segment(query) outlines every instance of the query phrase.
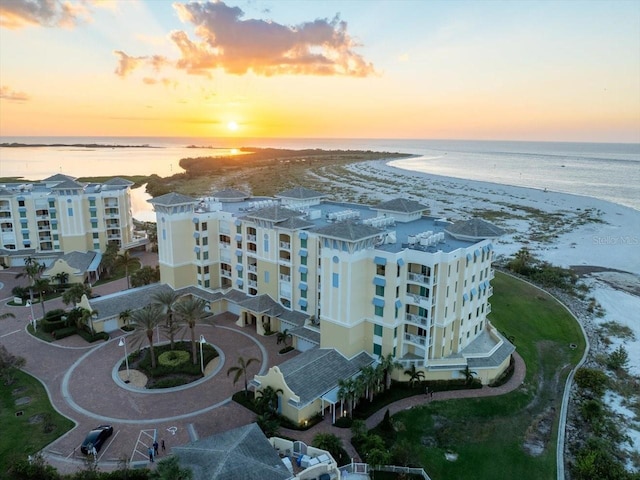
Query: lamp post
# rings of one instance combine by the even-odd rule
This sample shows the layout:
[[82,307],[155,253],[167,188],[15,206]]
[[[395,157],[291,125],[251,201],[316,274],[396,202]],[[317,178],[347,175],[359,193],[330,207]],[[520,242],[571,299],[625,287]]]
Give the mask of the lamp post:
[[129,383],[130,379],[129,365],[128,358],[126,343],[125,338],[121,337],[118,344],[119,348],[124,346],[125,354],[125,360],[127,376],[127,379],[125,383]]
[[32,291],[30,291],[31,295],[30,301],[28,299],[27,303],[30,308],[31,315],[30,316],[30,321],[35,332],[37,327],[37,323],[35,317],[33,307],[33,300]]
[[204,376],[204,369],[203,350],[203,345],[206,341],[203,335],[200,335],[200,342],[199,340],[200,346],[200,355],[201,371],[203,374]]

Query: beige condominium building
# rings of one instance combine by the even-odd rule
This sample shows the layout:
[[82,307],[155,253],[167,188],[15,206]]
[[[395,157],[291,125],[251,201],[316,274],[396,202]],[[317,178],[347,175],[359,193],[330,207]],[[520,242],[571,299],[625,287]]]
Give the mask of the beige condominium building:
[[334,416],[339,380],[358,376],[362,368],[391,354],[402,367],[393,371],[394,380],[407,380],[404,370],[415,366],[428,380],[461,378],[467,366],[485,383],[493,381],[508,367],[514,347],[493,328],[486,316],[491,312],[493,239],[502,233],[482,219],[453,223],[428,216],[428,206],[400,197],[371,206],[328,201],[323,194],[299,187],[281,193],[272,198],[256,198],[237,190],[223,190],[208,198],[197,199],[174,193],[151,199],[157,218],[161,280],[176,289],[190,287],[220,294],[209,304],[212,312],[229,311],[238,315],[238,325],[255,329],[260,334],[287,330],[300,354],[252,380],[257,391],[268,386],[282,390],[279,408],[282,414],[300,423],[328,408]]
[[40,181],[25,183],[0,183],[0,260],[7,267],[24,265],[25,258],[30,257],[49,265],[65,254],[95,252],[92,268],[96,268],[100,260],[100,253],[105,251],[108,244],[114,243],[121,249],[128,249],[138,244],[142,239],[134,235],[133,220],[131,209],[130,187],[134,184],[121,178],[113,178],[103,183],[81,183],[66,175],[58,174]]

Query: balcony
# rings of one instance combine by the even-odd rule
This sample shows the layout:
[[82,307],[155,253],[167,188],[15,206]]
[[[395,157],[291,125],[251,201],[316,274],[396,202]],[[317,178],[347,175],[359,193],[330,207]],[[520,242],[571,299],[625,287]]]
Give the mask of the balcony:
[[489,303],[487,303],[485,311],[486,313],[484,314],[488,315],[492,311],[491,304]]
[[247,234],[247,240],[251,242],[256,242],[257,240],[257,236],[254,234]]
[[291,281],[291,276],[289,275],[284,274],[280,274],[279,277],[280,280],[284,282],[290,283]]
[[3,232],[1,233],[13,233],[14,231],[14,229],[10,227],[2,227],[1,231]]
[[290,242],[286,242],[280,241],[279,244],[281,249],[291,250],[291,246]]
[[408,273],[408,280],[417,283],[425,284],[429,284],[430,282],[430,277],[425,275],[409,272]]
[[247,283],[249,287],[253,287],[257,288],[257,281],[255,280],[247,280]]
[[417,368],[421,368],[425,366],[425,364],[424,360],[412,359],[395,359],[395,361],[401,365],[403,369],[410,369],[413,365]]
[[419,306],[428,308],[431,307],[432,303],[432,298],[428,297],[425,297],[418,294],[407,293],[407,301],[413,304],[419,305]]
[[248,272],[257,273],[257,265],[253,264],[248,264],[247,267]]
[[426,346],[426,340],[427,338],[423,336],[420,336],[408,333],[404,333],[404,340],[411,343],[422,346]]
[[406,313],[406,321],[413,324],[427,327],[431,326],[428,324],[430,323],[428,318],[417,315],[416,314]]
[[226,241],[220,241],[219,243],[220,247],[225,248],[225,249],[230,248],[231,243]]
[[232,272],[229,270],[221,269],[220,271],[220,275],[224,278],[232,278]]
[[220,226],[220,228],[219,230],[221,234],[230,235],[231,233],[231,231],[229,227],[227,226]]
[[487,289],[487,295],[488,297],[493,295],[493,287],[491,286],[490,285]]
[[490,270],[488,276],[488,278],[489,280],[494,279],[495,275],[495,271],[494,270]]

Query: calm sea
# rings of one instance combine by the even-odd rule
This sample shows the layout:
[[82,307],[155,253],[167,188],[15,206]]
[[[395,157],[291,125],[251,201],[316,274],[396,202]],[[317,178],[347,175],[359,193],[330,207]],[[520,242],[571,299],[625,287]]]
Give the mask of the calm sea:
[[[180,172],[179,160],[186,157],[224,155],[234,148],[249,146],[290,148],[294,149],[311,148],[365,150],[411,153],[416,157],[391,162],[394,167],[446,176],[484,181],[590,196],[628,206],[640,211],[640,144],[621,144],[433,140],[383,139],[214,139],[174,137],[0,137],[0,143],[51,144],[95,144],[115,146],[110,148],[60,147],[32,147],[12,148],[0,147],[0,177],[20,176],[30,180],[41,179],[56,173],[63,173],[77,177],[84,176],[155,174],[166,176]],[[136,148],[118,148],[123,145],[136,146]],[[186,148],[189,146],[208,147],[204,148]]]

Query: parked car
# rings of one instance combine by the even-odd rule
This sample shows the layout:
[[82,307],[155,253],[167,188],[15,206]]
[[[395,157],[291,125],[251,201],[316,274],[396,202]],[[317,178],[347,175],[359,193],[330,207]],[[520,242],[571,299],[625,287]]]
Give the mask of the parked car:
[[86,437],[81,446],[81,452],[87,455],[91,453],[93,448],[98,452],[107,439],[112,435],[113,431],[113,427],[110,425],[100,425],[89,432]]

